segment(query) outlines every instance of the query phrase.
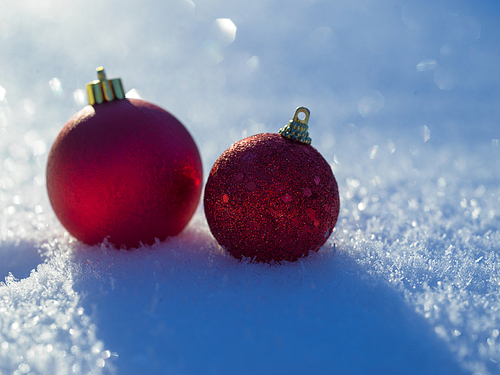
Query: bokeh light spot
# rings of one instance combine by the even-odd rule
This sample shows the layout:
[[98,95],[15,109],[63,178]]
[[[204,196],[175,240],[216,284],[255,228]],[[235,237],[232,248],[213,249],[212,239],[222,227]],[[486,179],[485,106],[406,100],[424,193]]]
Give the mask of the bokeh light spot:
[[5,99],[6,89],[4,87],[0,86],[0,102],[4,100]]
[[451,70],[441,69],[443,68],[439,68],[435,70],[434,77],[434,81],[438,87],[442,90],[451,90],[456,86],[457,80],[456,76]]
[[63,92],[62,84],[58,78],[54,77],[49,82],[51,88],[55,96],[62,96]]
[[78,89],[73,92],[73,98],[75,102],[78,106],[84,106],[86,101],[86,94],[85,90],[81,89]]
[[247,59],[246,65],[249,71],[250,72],[251,72],[259,68],[260,64],[260,60],[259,60],[258,56],[252,56],[248,61]]
[[371,90],[365,94],[362,99],[358,100],[358,111],[362,117],[369,117],[377,113],[383,108],[385,99],[383,95],[379,91]]
[[235,40],[237,28],[233,22],[228,18],[220,18],[215,21],[215,25],[219,31],[219,39],[226,45],[230,44]]
[[436,60],[424,60],[417,64],[416,69],[417,72],[420,72],[432,70],[436,69],[438,64]]

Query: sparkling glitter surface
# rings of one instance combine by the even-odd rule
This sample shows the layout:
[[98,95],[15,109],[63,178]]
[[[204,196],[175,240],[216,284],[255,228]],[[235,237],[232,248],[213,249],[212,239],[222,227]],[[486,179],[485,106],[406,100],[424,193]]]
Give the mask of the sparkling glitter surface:
[[222,154],[213,166],[205,188],[204,204],[207,220],[212,233],[219,243],[237,258],[247,257],[260,261],[268,261],[295,260],[312,250],[317,251],[329,237],[338,217],[340,203],[337,184],[329,165],[317,150],[310,146],[286,139],[277,134],[265,133],[247,138],[234,144]]
[[197,207],[201,193],[202,170],[201,161],[196,145],[185,127],[173,116],[159,107],[142,100],[126,99],[87,107],[74,115],[66,124],[54,143],[47,163],[47,187],[50,200],[56,214],[61,222],[72,235],[86,243],[92,244],[101,242],[106,236],[110,242],[119,246],[132,247],[144,243],[153,244],[156,238],[163,240],[168,236],[176,235],[185,227]]

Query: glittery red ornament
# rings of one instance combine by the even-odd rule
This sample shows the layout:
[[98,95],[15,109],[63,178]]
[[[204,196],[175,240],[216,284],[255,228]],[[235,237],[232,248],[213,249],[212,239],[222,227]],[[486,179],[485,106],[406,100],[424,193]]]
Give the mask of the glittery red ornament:
[[142,100],[125,99],[119,80],[106,80],[102,68],[98,68],[100,80],[87,85],[90,104],[74,115],[66,124],[55,141],[49,155],[47,167],[47,186],[49,198],[56,215],[69,232],[78,239],[89,244],[100,243],[105,238],[117,246],[134,247],[141,243],[152,244],[156,238],[163,240],[168,236],[176,235],[185,227],[196,209],[201,194],[202,166],[198,150],[192,138],[186,129],[174,116],[157,106]]
[[[211,231],[218,242],[236,258],[246,257],[265,262],[287,260],[292,261],[312,251],[317,251],[329,237],[336,222],[339,212],[339,197],[337,184],[330,166],[317,150],[310,146],[307,130],[309,112],[306,108],[298,107],[293,120],[277,134],[264,133],[249,137],[234,144],[221,155],[212,168],[205,188],[204,199],[205,214]],[[297,119],[300,112],[306,113],[306,118],[302,120]]]

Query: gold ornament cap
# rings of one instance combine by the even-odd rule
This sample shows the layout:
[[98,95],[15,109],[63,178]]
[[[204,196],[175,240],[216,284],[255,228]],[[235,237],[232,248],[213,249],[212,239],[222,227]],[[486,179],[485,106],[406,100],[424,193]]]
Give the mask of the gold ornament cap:
[[[311,144],[311,139],[308,132],[308,123],[310,112],[307,108],[303,107],[298,107],[295,111],[294,117],[289,122],[286,126],[279,130],[279,134],[284,137],[295,141],[307,144]],[[305,118],[301,120],[297,117],[301,113],[305,113]]]
[[88,97],[89,104],[92,105],[100,104],[104,102],[111,102],[109,101],[124,99],[125,95],[122,83],[120,78],[116,78],[108,80],[105,74],[103,66],[96,68],[98,79],[91,82],[86,85]]

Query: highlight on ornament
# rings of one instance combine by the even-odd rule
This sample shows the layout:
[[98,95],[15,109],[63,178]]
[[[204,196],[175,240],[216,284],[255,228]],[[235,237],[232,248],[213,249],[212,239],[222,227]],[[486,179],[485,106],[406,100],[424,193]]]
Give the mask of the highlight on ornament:
[[[294,261],[318,249],[327,241],[337,221],[340,205],[338,186],[330,166],[320,153],[312,146],[308,131],[309,111],[306,107],[299,107],[287,125],[280,130],[279,134],[271,133],[258,134],[244,139],[230,146],[219,158],[212,167],[205,187],[204,200],[205,215],[211,232],[220,245],[237,259],[248,258],[255,261],[266,262]],[[304,119],[299,119],[300,114],[304,114]]]
[[122,82],[119,78],[107,80],[103,67],[98,67],[97,71],[98,79],[89,83],[87,89],[89,104],[68,120],[57,137],[50,151],[46,171],[48,195],[56,216],[71,235],[88,244],[97,244],[105,239],[118,247],[131,248],[175,236],[183,230],[196,210],[202,191],[202,165],[198,148],[188,131],[173,115],[161,108],[144,100],[125,98]]

